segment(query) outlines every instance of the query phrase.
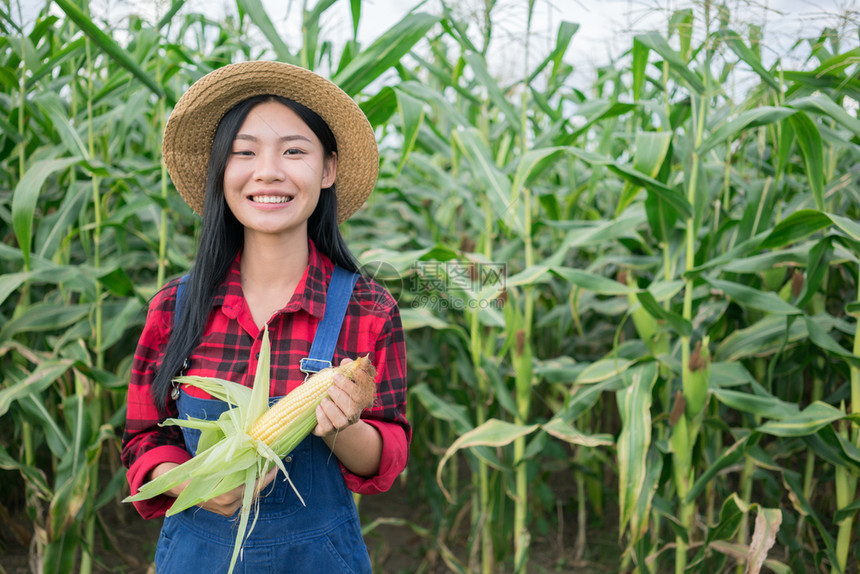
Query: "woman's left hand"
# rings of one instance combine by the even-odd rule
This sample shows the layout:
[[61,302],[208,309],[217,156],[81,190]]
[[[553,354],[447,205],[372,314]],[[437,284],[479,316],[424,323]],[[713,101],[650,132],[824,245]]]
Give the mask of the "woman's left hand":
[[[334,382],[329,390],[329,397],[324,398],[316,410],[318,424],[313,431],[313,434],[324,438],[344,430],[359,421],[362,411],[372,405],[373,398],[361,392],[361,387],[368,388],[367,381],[373,382],[374,375],[362,369],[355,371],[355,382],[340,374],[334,375]],[[352,359],[344,359],[340,365],[349,363]]]

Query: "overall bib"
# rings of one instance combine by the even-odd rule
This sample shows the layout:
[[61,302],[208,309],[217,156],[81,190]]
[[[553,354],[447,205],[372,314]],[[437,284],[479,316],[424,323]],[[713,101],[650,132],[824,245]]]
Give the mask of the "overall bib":
[[[283,461],[292,481],[307,506],[303,506],[281,472],[259,496],[257,521],[237,561],[235,572],[249,574],[316,573],[371,573],[370,559],[360,529],[360,522],[353,498],[343,479],[338,461],[321,438],[309,434]],[[239,512],[229,519],[196,506],[165,519],[156,550],[155,563],[157,574],[214,574],[227,571],[232,554],[239,521]],[[327,295],[325,315],[317,330],[310,354],[310,368],[304,360],[302,365],[312,371],[328,365],[341,325],[344,311],[355,280],[351,278],[347,288],[335,272]],[[181,391],[177,403],[180,418],[188,417],[216,419],[229,405],[221,400],[196,398]],[[187,449],[192,456],[196,453],[199,430],[182,427]],[[336,299],[341,303],[331,305],[334,317],[330,318],[329,307]],[[249,526],[255,517],[253,509]]]

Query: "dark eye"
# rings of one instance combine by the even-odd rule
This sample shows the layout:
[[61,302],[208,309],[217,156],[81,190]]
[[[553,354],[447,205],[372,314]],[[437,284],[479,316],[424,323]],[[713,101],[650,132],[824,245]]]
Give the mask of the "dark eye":
[[247,150],[235,150],[231,152],[233,156],[234,155],[241,156],[245,156],[249,157],[254,155],[253,151]]
[[298,148],[290,148],[285,151],[285,155],[300,155],[304,153],[304,151]]

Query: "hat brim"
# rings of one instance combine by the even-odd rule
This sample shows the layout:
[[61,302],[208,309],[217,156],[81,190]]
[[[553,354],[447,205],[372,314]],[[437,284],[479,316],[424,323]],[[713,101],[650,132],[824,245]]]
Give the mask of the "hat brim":
[[178,101],[166,123],[163,141],[163,156],[170,176],[178,192],[196,213],[203,213],[209,159],[217,127],[225,114],[238,103],[257,95],[276,95],[296,101],[314,111],[326,122],[333,133],[338,147],[338,165],[335,183],[337,193],[338,223],[342,223],[358,210],[373,190],[378,174],[378,150],[372,126],[355,101],[332,82],[306,69],[285,63],[269,61],[255,61],[231,64],[215,70],[195,82]]

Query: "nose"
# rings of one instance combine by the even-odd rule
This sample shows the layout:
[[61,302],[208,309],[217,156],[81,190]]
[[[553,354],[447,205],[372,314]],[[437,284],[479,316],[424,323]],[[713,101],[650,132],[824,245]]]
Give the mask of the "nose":
[[282,163],[282,159],[278,152],[269,150],[259,151],[257,164],[255,172],[255,178],[260,181],[268,182],[275,181],[280,181],[284,179],[285,175]]

